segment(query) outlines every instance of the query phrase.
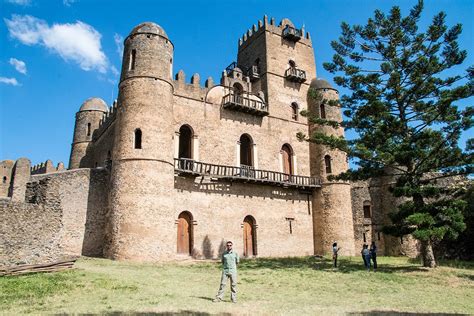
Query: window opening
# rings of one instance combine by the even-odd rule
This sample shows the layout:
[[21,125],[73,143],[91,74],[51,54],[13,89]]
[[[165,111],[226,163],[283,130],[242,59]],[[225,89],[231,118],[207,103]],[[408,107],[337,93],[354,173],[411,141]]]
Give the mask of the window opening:
[[135,131],[135,135],[134,148],[137,149],[142,149],[142,131],[140,129],[136,129]]
[[325,164],[325,169],[327,174],[331,174],[332,172],[331,161],[331,157],[328,155],[327,154],[324,158]]

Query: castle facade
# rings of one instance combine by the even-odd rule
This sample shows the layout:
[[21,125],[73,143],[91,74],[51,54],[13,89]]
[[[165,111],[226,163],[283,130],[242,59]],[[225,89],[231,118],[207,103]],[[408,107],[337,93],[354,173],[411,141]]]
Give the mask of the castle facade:
[[[322,118],[342,121],[340,108],[322,104],[307,95],[311,88],[327,99],[339,99],[338,91],[326,81],[317,77],[313,46],[309,33],[284,18],[278,25],[266,16],[239,38],[237,60],[224,70],[219,85],[209,77],[201,87],[199,74],[194,74],[188,84],[182,70],[173,77],[173,43],[161,27],[153,23],[143,23],[134,28],[125,40],[118,99],[110,108],[100,98],[87,99],[77,112],[69,168],[53,167],[51,162],[30,168],[28,159],[1,162],[3,181],[0,192],[4,197],[0,202],[3,219],[12,226],[3,227],[11,241],[8,247],[23,250],[23,256],[32,256],[31,249],[44,249],[46,240],[53,238],[58,252],[45,256],[51,258],[61,253],[100,256],[119,260],[156,261],[190,257],[213,258],[218,256],[227,240],[234,240],[234,248],[245,257],[298,256],[329,253],[332,243],[337,241],[343,255],[355,255],[363,242],[377,241],[381,253],[393,254],[417,252],[413,243],[382,235],[380,228],[387,219],[387,203],[396,203],[385,193],[388,183],[328,181],[327,177],[348,170],[346,154],[323,146],[298,140],[297,133],[321,132],[331,135],[344,136],[344,129],[312,125],[300,112],[307,109]],[[28,237],[15,235],[20,225],[33,225],[40,215],[57,219],[38,241],[22,244]],[[23,215],[24,223],[16,223],[6,212]]]

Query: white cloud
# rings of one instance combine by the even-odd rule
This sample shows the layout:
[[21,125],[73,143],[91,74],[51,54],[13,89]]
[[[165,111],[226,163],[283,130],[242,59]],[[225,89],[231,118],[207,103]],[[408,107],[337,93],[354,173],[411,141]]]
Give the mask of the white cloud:
[[110,68],[111,71],[114,76],[118,76],[119,75],[119,71],[117,69],[114,65],[111,65]]
[[19,73],[26,74],[27,72],[27,68],[25,62],[22,61],[15,58],[10,58],[9,62]]
[[69,7],[70,6],[74,3],[78,1],[76,0],[63,0],[63,3],[64,5]]
[[29,6],[31,4],[31,0],[6,0],[7,3],[15,4],[23,6]]
[[115,33],[114,36],[114,41],[116,45],[116,50],[119,55],[119,56],[121,59],[123,55],[124,45],[123,43],[124,39],[120,34]]
[[26,45],[41,45],[46,47],[67,61],[72,61],[78,64],[84,71],[95,70],[105,74],[109,66],[107,58],[101,47],[101,34],[91,26],[80,21],[74,23],[54,24],[50,27],[46,21],[28,15],[22,16],[13,14],[11,19],[4,19],[9,30],[10,36],[18,40]]
[[12,78],[0,77],[0,83],[6,84],[9,85],[18,86],[20,85],[16,79],[14,78]]

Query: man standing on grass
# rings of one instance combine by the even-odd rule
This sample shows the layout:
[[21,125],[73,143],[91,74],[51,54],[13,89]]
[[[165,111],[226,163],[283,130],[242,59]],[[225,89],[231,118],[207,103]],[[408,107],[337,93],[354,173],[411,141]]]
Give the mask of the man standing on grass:
[[230,278],[231,284],[231,299],[233,303],[237,303],[237,265],[239,262],[239,257],[237,253],[232,250],[233,244],[231,241],[228,241],[226,245],[226,251],[222,254],[222,258],[221,260],[223,268],[220,286],[216,298],[212,301],[217,302],[222,301],[225,288],[228,278]]

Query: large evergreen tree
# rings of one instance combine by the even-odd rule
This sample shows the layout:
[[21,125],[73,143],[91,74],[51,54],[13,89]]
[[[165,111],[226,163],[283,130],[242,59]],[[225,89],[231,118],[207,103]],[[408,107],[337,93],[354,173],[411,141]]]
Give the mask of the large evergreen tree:
[[392,224],[385,228],[385,232],[398,236],[410,234],[420,241],[423,264],[428,267],[436,266],[432,244],[445,238],[456,238],[465,227],[462,214],[466,203],[457,196],[462,194],[463,188],[441,185],[436,181],[443,178],[470,173],[473,165],[473,139],[468,140],[465,151],[459,147],[460,134],[473,127],[473,107],[459,107],[457,101],[473,96],[474,68],[470,66],[466,72],[458,71],[459,75],[448,75],[447,70],[463,63],[468,53],[458,47],[458,39],[463,27],[459,24],[449,28],[445,25],[445,12],[438,13],[424,32],[418,29],[418,25],[423,6],[421,0],[411,10],[408,16],[402,18],[400,8],[395,5],[387,15],[377,9],[365,26],[342,23],[342,33],[337,41],[332,41],[331,45],[335,52],[332,62],[324,64],[324,68],[335,75],[334,80],[337,85],[350,90],[350,94],[342,96],[339,102],[325,100],[313,90],[309,94],[330,106],[341,106],[347,119],[341,123],[315,117],[312,113],[306,113],[310,122],[336,127],[341,125],[347,129],[352,129],[359,135],[352,141],[315,132],[304,139],[344,151],[359,167],[342,174],[336,178],[354,180],[387,175],[387,169],[396,180],[391,192],[404,202],[391,214]]

